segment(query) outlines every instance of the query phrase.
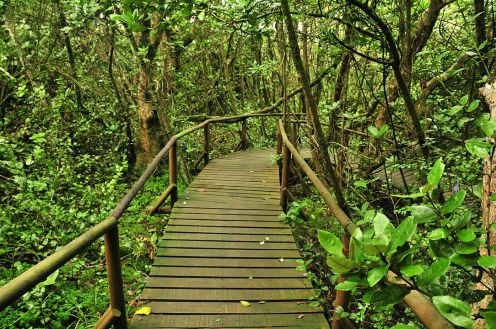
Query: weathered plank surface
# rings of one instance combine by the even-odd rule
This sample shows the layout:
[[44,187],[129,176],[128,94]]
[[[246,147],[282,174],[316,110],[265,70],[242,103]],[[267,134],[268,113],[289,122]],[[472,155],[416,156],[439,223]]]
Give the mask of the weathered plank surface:
[[[329,328],[321,308],[308,307],[308,298],[314,294],[311,284],[296,267],[299,256],[290,228],[280,220],[278,169],[272,161],[274,151],[246,151],[232,154],[228,157],[214,160],[202,171],[175,205],[164,237],[159,246],[156,259],[145,288],[140,298],[142,304],[151,307],[152,314],[148,316],[134,316],[130,324],[132,329],[161,328],[293,328],[317,329]],[[239,301],[248,301],[251,306],[243,306]]]

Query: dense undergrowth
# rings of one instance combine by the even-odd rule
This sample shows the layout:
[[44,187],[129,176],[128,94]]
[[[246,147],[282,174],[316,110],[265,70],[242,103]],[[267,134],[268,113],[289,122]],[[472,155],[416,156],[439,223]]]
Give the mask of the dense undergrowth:
[[[109,303],[107,274],[103,244],[103,239],[99,239],[84,252],[76,257],[15,303],[0,313],[0,328],[91,328],[106,309]],[[8,216],[8,211],[2,211],[0,219],[2,250],[0,257],[0,285],[4,284],[80,234],[92,225],[104,219],[131,185],[125,181],[121,179],[112,183],[113,187],[110,191],[108,183],[94,186],[83,193],[85,200],[92,199],[91,205],[78,198],[78,204],[67,208],[52,203],[48,200],[39,201],[43,208],[38,219],[21,216],[13,211],[14,216]],[[151,266],[158,240],[162,235],[168,216],[147,216],[143,211],[156,196],[162,192],[167,179],[164,175],[158,175],[148,182],[132,204],[119,224],[120,246],[126,299],[132,307],[132,302],[140,293],[144,285],[146,274]],[[46,216],[52,219],[46,222]],[[72,196],[66,194],[67,199]]]

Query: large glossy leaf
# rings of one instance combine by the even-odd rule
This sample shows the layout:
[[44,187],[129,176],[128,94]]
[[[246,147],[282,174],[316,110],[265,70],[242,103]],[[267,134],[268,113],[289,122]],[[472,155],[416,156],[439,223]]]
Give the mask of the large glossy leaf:
[[492,149],[492,144],[488,142],[481,138],[475,138],[468,140],[464,143],[468,151],[472,154],[478,157],[483,158],[487,157],[490,153]]
[[438,240],[429,240],[429,245],[431,250],[434,255],[435,256],[439,258],[450,258],[455,252],[455,250],[451,243],[445,239],[442,239]]
[[398,303],[411,291],[407,287],[399,285],[389,285],[373,293],[371,300],[371,304],[372,304],[376,307],[383,307],[389,305],[393,305]]
[[466,328],[471,328],[474,324],[474,320],[470,316],[472,310],[469,304],[457,299],[450,296],[436,296],[432,299],[434,304],[441,314],[447,319],[454,324]]
[[432,230],[429,234],[429,239],[432,240],[438,240],[443,239],[449,236],[449,232],[444,228],[439,228]]
[[456,253],[460,254],[465,255],[473,254],[477,252],[479,248],[479,243],[475,242],[477,241],[473,241],[468,243],[459,242],[455,249]]
[[344,256],[343,251],[343,245],[340,239],[332,233],[326,231],[320,230],[318,230],[318,239],[320,243],[325,250],[332,255]]
[[440,258],[434,262],[419,275],[417,277],[417,281],[420,286],[424,286],[428,285],[443,275],[449,267],[451,262],[449,259],[444,258]]
[[441,209],[441,213],[444,215],[448,214],[452,212],[458,208],[463,202],[465,198],[466,192],[465,190],[459,190],[459,191],[452,195],[443,205]]
[[402,222],[400,224],[392,233],[390,242],[388,248],[390,255],[394,253],[397,249],[406,243],[411,236],[412,236],[416,229],[416,225],[414,221],[413,217],[408,217]]
[[420,264],[411,264],[400,268],[400,272],[404,275],[410,277],[415,276],[421,274],[424,270],[424,266],[423,266]]
[[464,229],[456,232],[456,234],[459,240],[463,242],[470,242],[475,240],[476,238],[476,233],[475,235],[476,229],[472,228],[467,228],[469,229]]
[[379,212],[378,212],[374,218],[373,220],[374,232],[376,236],[378,236],[383,234],[390,223],[389,219],[383,214]]
[[430,171],[427,177],[427,183],[432,186],[437,186],[439,183],[443,174],[445,166],[441,158],[436,161],[434,165]]
[[354,289],[358,284],[358,282],[350,281],[344,281],[335,286],[335,288],[336,290],[349,291]]
[[342,274],[347,273],[350,271],[359,267],[359,263],[345,257],[331,255],[327,257],[327,263],[333,272],[338,274]]
[[417,205],[409,207],[411,214],[414,218],[415,223],[419,224],[422,223],[428,223],[436,221],[437,217],[437,215],[431,207],[424,205]]
[[487,327],[490,328],[496,328],[496,312],[494,311],[484,311],[486,312],[481,312],[482,317],[486,320]]
[[384,277],[388,270],[389,266],[387,265],[383,265],[381,266],[375,267],[369,270],[367,274],[367,283],[368,281],[370,287],[374,286]]
[[476,261],[474,257],[469,255],[470,256],[468,256],[456,254],[451,257],[451,259],[452,263],[464,267],[470,266],[474,266],[476,263]]
[[488,269],[492,268],[496,268],[496,256],[491,256],[483,255],[485,256],[481,256],[478,260],[477,263],[481,266]]

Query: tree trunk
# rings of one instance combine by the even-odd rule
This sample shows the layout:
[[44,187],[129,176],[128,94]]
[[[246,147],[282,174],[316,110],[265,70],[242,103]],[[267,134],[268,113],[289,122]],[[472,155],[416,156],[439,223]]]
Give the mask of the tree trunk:
[[288,0],[283,0],[281,3],[283,13],[285,17],[290,48],[295,66],[302,86],[306,101],[308,105],[309,115],[314,131],[316,144],[318,144],[320,159],[314,159],[319,161],[323,164],[324,172],[324,177],[331,185],[339,206],[343,209],[347,209],[346,203],[340,187],[340,183],[337,177],[329,155],[327,142],[323,132],[319,117],[316,103],[311,91],[310,81],[308,73],[305,69],[301,56],[296,33],[291,16]]
[[[76,99],[76,104],[79,112],[84,114],[88,114],[83,104],[82,98],[82,94],[79,81],[75,59],[71,42],[68,32],[63,32],[65,45],[67,52],[69,63],[71,70],[72,80],[72,84],[74,87]],[[62,29],[68,26],[63,9],[62,5],[60,1],[56,1],[57,6],[59,11],[59,28]]]
[[136,164],[143,165],[149,164],[160,150],[164,140],[157,110],[153,108],[156,104],[153,100],[152,94],[153,82],[154,62],[158,48],[162,40],[162,32],[157,33],[153,38],[150,34],[150,18],[144,20],[144,24],[147,29],[142,32],[140,40],[140,47],[143,48],[147,47],[148,49],[146,54],[140,62],[138,82],[137,101],[139,120],[139,127],[137,141]]
[[[496,194],[496,154],[493,149],[493,153],[484,160],[483,182],[482,209],[482,218],[484,227],[487,231],[487,247],[479,251],[481,255],[495,254],[492,248],[496,243],[496,231],[490,226],[496,222],[496,202],[490,200],[491,195]],[[496,118],[496,81],[480,89],[481,94],[484,96],[489,107],[491,120]],[[484,272],[480,283],[476,284],[476,290],[487,290],[486,286],[494,290],[494,281]],[[476,312],[487,307],[489,303],[493,300],[492,296],[489,292],[483,300],[472,305]],[[479,319],[475,328],[485,328],[485,324],[483,320]],[[493,137],[492,142],[496,143]]]

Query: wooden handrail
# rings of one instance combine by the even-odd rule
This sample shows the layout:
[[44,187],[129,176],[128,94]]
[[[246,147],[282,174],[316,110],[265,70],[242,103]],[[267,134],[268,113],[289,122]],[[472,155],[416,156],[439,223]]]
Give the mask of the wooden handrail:
[[209,161],[209,136],[208,125],[212,123],[235,123],[243,121],[242,138],[246,138],[246,119],[256,117],[283,116],[279,113],[249,113],[241,115],[228,117],[218,117],[210,118],[171,137],[165,146],[159,152],[115,208],[111,212],[108,218],[88,230],[49,256],[7,283],[0,288],[0,312],[53,273],[84,250],[99,238],[105,235],[105,248],[111,305],[98,322],[98,327],[106,327],[110,324],[119,329],[127,329],[126,317],[118,239],[118,222],[121,217],[135,197],[155,171],[162,160],[169,154],[169,183],[162,202],[167,196],[171,196],[171,207],[177,199],[177,140],[200,129],[204,128],[204,135],[206,139],[204,149],[206,153],[204,160],[205,164]]
[[[278,128],[278,138],[281,142],[280,148],[283,153],[283,158],[286,151],[291,153],[291,156],[294,161],[305,173],[312,183],[314,185],[334,216],[343,228],[351,235],[358,228],[337,203],[334,198],[322,182],[310,167],[289,139],[285,131],[283,122],[279,119]],[[436,308],[428,301],[426,296],[413,289],[408,295],[404,297],[404,301],[412,310],[427,328],[432,329],[449,329],[454,328],[452,324],[438,312]],[[397,284],[406,283],[399,279],[395,273],[389,271],[387,277],[388,281]],[[283,197],[282,192],[287,186],[281,183],[281,201]],[[283,161],[282,171],[289,170],[284,168],[285,161]],[[284,181],[284,174],[280,181]],[[287,160],[288,168],[290,160]],[[284,210],[285,205],[281,202]]]

